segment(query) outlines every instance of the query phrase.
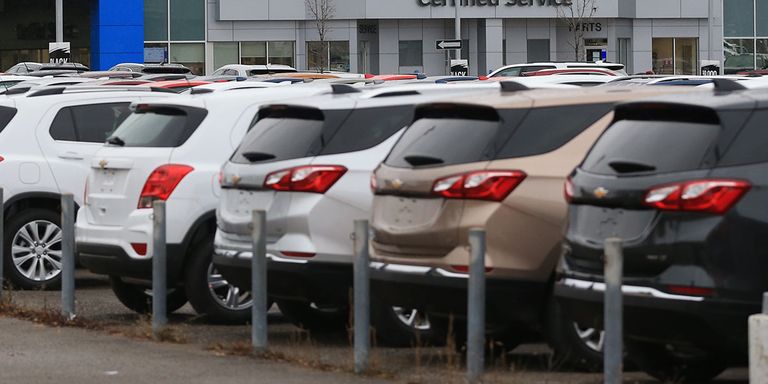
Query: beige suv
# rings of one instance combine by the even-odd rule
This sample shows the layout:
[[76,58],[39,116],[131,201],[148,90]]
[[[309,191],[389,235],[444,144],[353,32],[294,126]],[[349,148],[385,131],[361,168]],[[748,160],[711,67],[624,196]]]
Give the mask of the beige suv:
[[[602,335],[598,330],[583,328],[563,318],[551,297],[555,266],[561,253],[561,238],[567,210],[562,188],[566,178],[611,121],[614,103],[661,94],[691,91],[680,87],[653,87],[630,89],[521,90],[506,86],[514,92],[495,91],[466,102],[429,103],[418,107],[414,121],[374,174],[371,183],[375,193],[373,208],[371,249],[372,287],[375,306],[421,309],[426,315],[409,312],[407,318],[419,332],[420,341],[444,337],[448,318],[455,319],[454,332],[459,341],[466,312],[469,250],[468,234],[469,228],[480,227],[487,231],[487,326],[489,337],[513,345],[547,333],[561,361],[585,369],[598,368],[601,361]],[[373,308],[378,335],[392,344],[408,344],[414,341],[398,338],[382,317],[392,314]]]

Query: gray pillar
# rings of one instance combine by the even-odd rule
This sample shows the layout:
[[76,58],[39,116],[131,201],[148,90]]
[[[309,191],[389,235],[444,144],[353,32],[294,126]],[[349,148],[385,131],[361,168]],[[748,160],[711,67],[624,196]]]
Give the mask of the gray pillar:
[[500,68],[503,64],[503,46],[504,34],[503,19],[486,19],[484,24],[484,37],[483,48],[480,53],[483,57],[480,61],[486,64],[482,67],[478,67],[478,75],[487,75],[491,71]]
[[56,18],[56,42],[64,42],[63,31],[63,0],[55,0]]

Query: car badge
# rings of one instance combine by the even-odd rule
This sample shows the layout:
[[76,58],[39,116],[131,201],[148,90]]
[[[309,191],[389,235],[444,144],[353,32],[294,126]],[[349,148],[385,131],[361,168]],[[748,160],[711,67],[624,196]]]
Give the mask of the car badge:
[[98,165],[99,165],[101,169],[105,169],[108,164],[108,161],[105,159],[103,159],[99,161]]
[[232,179],[232,184],[236,186],[237,185],[238,185],[241,180],[241,177],[238,175],[233,175],[231,181]]
[[395,179],[390,181],[390,184],[393,189],[398,189],[398,190],[402,188],[404,184],[402,181],[403,180]]
[[593,192],[593,194],[596,198],[601,199],[605,197],[609,194],[609,191],[606,189],[602,187],[597,187]]

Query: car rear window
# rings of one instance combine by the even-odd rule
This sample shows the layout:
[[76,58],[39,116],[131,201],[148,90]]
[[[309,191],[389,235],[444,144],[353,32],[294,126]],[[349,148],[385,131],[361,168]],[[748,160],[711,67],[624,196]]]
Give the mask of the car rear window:
[[205,109],[189,107],[167,106],[158,106],[144,107],[140,105],[117,129],[107,141],[112,144],[128,147],[177,147],[183,145],[199,126],[207,114]]
[[768,110],[758,110],[753,113],[750,119],[741,130],[718,164],[720,166],[732,166],[757,163],[768,162],[768,130]]
[[393,107],[367,108],[354,109],[332,138],[321,151],[320,155],[329,155],[359,151],[371,148],[381,143],[409,124],[413,118],[414,106],[395,106]]
[[716,146],[722,129],[719,124],[700,122],[637,120],[620,120],[612,125],[597,142],[584,161],[582,168],[588,172],[611,175],[649,172],[656,173],[667,173],[702,169],[713,166],[713,150]]
[[584,104],[538,108],[532,109],[520,124],[495,157],[497,159],[505,159],[532,156],[547,153],[563,146],[611,111],[614,105],[610,103],[602,104]]
[[17,112],[17,108],[7,107],[0,107],[0,131],[1,133],[5,128],[15,116]]
[[114,103],[95,104],[65,107],[59,110],[52,123],[49,131],[52,138],[59,141],[69,141],[103,143],[130,114],[130,102]]

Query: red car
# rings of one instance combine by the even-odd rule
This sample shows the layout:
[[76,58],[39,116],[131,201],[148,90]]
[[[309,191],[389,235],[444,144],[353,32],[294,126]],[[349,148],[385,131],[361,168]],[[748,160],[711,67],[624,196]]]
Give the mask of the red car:
[[172,90],[178,93],[180,93],[190,88],[195,87],[201,85],[211,84],[211,81],[193,80],[180,80],[159,81],[149,84],[144,84],[151,87],[156,88],[163,88]]
[[539,76],[562,75],[587,75],[610,76],[618,76],[618,74],[612,71],[607,69],[593,68],[580,68],[578,69],[549,69],[523,73],[521,76]]

